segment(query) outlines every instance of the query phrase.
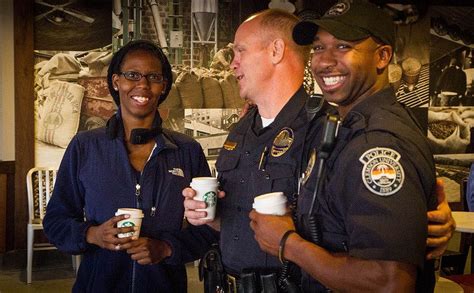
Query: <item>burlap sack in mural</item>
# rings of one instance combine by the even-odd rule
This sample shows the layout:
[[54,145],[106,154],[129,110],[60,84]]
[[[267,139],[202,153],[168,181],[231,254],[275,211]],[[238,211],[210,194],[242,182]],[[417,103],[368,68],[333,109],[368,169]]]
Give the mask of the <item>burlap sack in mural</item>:
[[34,81],[39,84],[44,89],[49,87],[49,82],[56,79],[66,81],[72,81],[77,80],[80,71],[82,67],[79,61],[75,59],[75,57],[69,54],[63,53],[58,53],[52,57],[47,62],[41,63],[41,67],[38,72],[36,78],[38,80]]
[[428,137],[434,154],[448,154],[465,153],[467,147],[470,142],[470,132],[469,125],[463,121],[456,111],[442,112],[437,112],[430,110],[428,113]]
[[112,51],[105,51],[103,52],[89,52],[84,56],[79,58],[79,60],[88,65],[85,67],[83,67],[80,73],[80,76],[95,77],[106,77],[108,68],[112,58]]
[[183,108],[202,108],[204,103],[203,102],[203,96],[200,83],[197,75],[193,72],[184,71],[176,78],[176,87],[177,87]]
[[219,81],[222,90],[224,102],[224,108],[241,108],[244,103],[244,99],[241,98],[239,94],[239,89],[237,80],[235,76],[230,72],[225,72],[222,80]]
[[230,65],[234,56],[232,48],[233,48],[233,44],[231,43],[230,42],[227,46],[219,50],[213,57],[213,59],[211,63],[210,68],[216,69],[220,71],[226,71],[230,69]]
[[204,108],[223,108],[224,106],[223,94],[218,80],[209,74],[201,76],[200,80],[203,94],[204,98]]
[[474,127],[474,107],[468,107],[464,108],[459,108],[460,114],[461,119],[471,127],[471,128]]
[[164,102],[162,102],[159,106],[160,109],[172,109],[181,108],[181,99],[179,93],[177,89],[176,84],[173,84],[169,93],[167,97]]
[[179,72],[173,69],[172,70],[172,75],[173,83],[175,83],[178,76]]
[[45,102],[38,111],[38,118],[36,122],[36,129],[35,134],[37,139],[47,143],[59,146],[59,147],[66,148],[70,141],[77,132],[80,120],[80,110],[84,92],[84,88],[79,85],[71,83],[59,81],[53,81],[48,89],[45,90],[46,98]]

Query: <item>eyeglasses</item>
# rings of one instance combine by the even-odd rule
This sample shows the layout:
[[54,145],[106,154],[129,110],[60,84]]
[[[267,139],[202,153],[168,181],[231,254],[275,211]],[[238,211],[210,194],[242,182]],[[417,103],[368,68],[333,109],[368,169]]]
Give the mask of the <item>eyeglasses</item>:
[[163,82],[164,78],[165,77],[161,74],[157,73],[153,73],[143,74],[138,72],[132,71],[128,71],[124,72],[120,72],[119,74],[123,75],[127,80],[134,81],[139,81],[144,77],[146,78],[148,82],[153,83],[159,83]]

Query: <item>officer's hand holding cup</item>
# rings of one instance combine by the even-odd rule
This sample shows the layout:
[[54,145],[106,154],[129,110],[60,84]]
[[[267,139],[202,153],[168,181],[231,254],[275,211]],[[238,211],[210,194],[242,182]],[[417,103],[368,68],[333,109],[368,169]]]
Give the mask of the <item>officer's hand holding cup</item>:
[[217,178],[211,177],[197,177],[193,178],[189,188],[184,189],[182,193],[185,198],[184,202],[185,212],[185,217],[187,218],[188,222],[194,225],[200,225],[212,222],[215,218],[216,213],[217,197],[223,197],[224,193],[218,191],[218,183]]
[[276,215],[281,216],[286,214],[287,210],[287,199],[283,192],[271,192],[273,193],[268,193],[255,197],[253,207],[259,214]]

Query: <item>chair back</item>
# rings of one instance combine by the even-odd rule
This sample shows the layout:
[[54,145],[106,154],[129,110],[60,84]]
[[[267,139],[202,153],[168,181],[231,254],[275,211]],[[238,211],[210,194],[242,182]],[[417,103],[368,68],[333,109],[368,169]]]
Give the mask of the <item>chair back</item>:
[[46,207],[52,194],[53,189],[55,182],[57,173],[57,169],[52,167],[35,167],[31,169],[27,174],[26,182],[27,181],[28,204],[29,214],[29,222],[32,223],[37,219],[39,224],[44,217],[46,211]]

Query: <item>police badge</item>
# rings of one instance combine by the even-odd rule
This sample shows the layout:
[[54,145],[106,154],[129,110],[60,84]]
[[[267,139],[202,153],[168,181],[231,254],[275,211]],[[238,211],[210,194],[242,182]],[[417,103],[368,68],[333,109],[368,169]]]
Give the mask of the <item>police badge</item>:
[[272,145],[271,151],[271,155],[274,157],[279,157],[286,153],[286,152],[291,146],[294,140],[294,133],[292,129],[287,127],[283,127],[280,131],[275,138]]
[[302,181],[303,185],[306,184],[307,181],[311,175],[312,172],[316,161],[317,159],[316,149],[314,147],[311,151],[307,166],[305,171],[304,172],[304,176]]
[[404,171],[399,161],[401,157],[399,153],[392,149],[388,148],[384,148],[376,147],[378,148],[373,148],[365,152],[358,160],[364,165],[362,169],[362,180],[370,192],[382,196],[388,196],[394,194],[403,186],[404,178]]

